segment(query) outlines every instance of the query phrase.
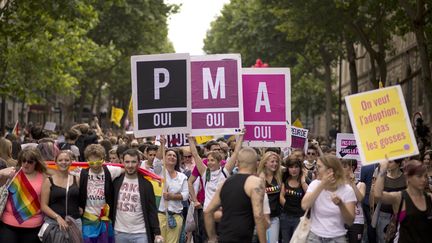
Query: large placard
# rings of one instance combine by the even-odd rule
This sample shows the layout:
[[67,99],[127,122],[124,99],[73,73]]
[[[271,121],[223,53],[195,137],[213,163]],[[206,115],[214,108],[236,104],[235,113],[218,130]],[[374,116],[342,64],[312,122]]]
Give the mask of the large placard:
[[161,54],[157,55],[151,55],[131,56],[131,63],[132,89],[134,114],[134,133],[135,137],[154,136],[163,134],[190,133],[191,118],[190,113],[191,106],[190,97],[190,59],[189,54]]
[[225,54],[223,55],[191,56],[191,63],[192,111],[192,130],[191,134],[195,136],[204,135],[213,135],[232,134],[239,133],[243,124],[241,82],[241,58],[239,54]]
[[242,78],[244,123],[246,128],[245,141],[244,143],[249,146],[262,147],[291,147],[291,131],[290,126],[291,120],[290,97],[290,72],[289,68],[244,68]]
[[419,154],[417,145],[410,122],[401,88],[397,85],[345,97],[347,107],[351,123],[356,140],[361,160],[363,164],[376,163],[385,160],[385,155],[391,160],[415,155]]

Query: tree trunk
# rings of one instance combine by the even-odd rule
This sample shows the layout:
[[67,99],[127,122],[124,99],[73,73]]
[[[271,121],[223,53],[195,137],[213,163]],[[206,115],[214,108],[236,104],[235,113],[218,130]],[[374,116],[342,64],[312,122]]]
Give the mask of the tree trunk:
[[325,121],[326,127],[326,135],[325,133],[326,139],[329,135],[329,132],[332,127],[332,93],[333,95],[332,86],[332,78],[331,61],[332,61],[327,51],[322,47],[320,47],[320,54],[323,61],[324,71],[325,91],[326,89],[325,102],[326,102],[325,109],[325,115],[326,123]]
[[426,4],[424,0],[416,0],[416,9],[412,8],[407,1],[403,0],[399,0],[400,5],[403,7],[407,16],[411,23],[412,29],[415,35],[420,59],[421,67],[421,81],[423,84],[423,89],[425,93],[426,99],[428,100],[428,104],[429,123],[431,122],[432,106],[432,84],[431,71],[428,51],[426,34],[424,28],[426,24],[425,16],[426,12]]
[[347,59],[349,64],[350,82],[351,94],[355,94],[358,93],[358,77],[356,65],[356,55],[354,47],[354,43],[350,40],[346,38],[345,42],[347,53]]
[[377,81],[377,77],[375,63],[374,57],[373,59],[370,55],[370,62],[371,66],[370,73],[370,81],[372,85],[372,86],[374,89],[378,89],[379,87],[379,82]]
[[380,79],[381,80],[377,80],[379,87],[379,81],[381,81],[384,87],[388,86],[387,85],[386,80],[387,82],[387,64],[385,58],[386,56],[385,51],[386,53],[384,42],[385,44],[384,35],[384,29],[382,19],[378,22],[377,29],[377,38],[378,50],[376,59],[379,69]]

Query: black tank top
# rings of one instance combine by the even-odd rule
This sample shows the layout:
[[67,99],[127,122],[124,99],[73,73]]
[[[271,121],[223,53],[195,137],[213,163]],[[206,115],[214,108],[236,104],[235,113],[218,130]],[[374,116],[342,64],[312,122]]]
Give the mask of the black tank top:
[[278,185],[277,181],[273,176],[271,183],[270,185],[266,180],[266,193],[268,197],[269,203],[269,204],[271,211],[270,217],[277,217],[280,215],[281,207],[279,202],[280,192],[280,185]]
[[218,242],[251,242],[255,225],[252,206],[250,197],[245,193],[244,188],[245,181],[251,175],[247,174],[236,174],[226,180],[221,189],[220,195],[221,201],[221,205],[223,209],[223,214],[219,228],[219,237]]
[[428,243],[432,242],[432,204],[431,199],[429,195],[425,193],[426,207],[426,211],[421,211],[415,206],[407,192],[403,191],[403,197],[405,200],[405,209],[406,215],[400,224],[399,234],[399,243]]
[[[54,184],[52,177],[49,178],[51,185],[51,190],[49,200],[49,207],[55,212],[63,218],[66,216],[66,188],[60,187]],[[79,207],[79,189],[74,175],[72,184],[69,188],[68,195],[68,209],[67,211],[68,215],[75,219],[80,218]]]
[[305,194],[303,189],[299,182],[299,187],[295,188],[291,187],[288,182],[288,179],[285,183],[285,191],[284,193],[285,203],[283,206],[283,210],[287,215],[295,217],[299,217],[299,218],[304,215],[304,211],[301,207],[301,201]]

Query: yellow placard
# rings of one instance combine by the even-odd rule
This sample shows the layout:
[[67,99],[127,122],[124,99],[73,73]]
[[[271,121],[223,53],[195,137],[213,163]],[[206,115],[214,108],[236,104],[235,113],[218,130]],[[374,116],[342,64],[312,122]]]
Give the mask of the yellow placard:
[[399,85],[353,95],[345,97],[345,99],[351,123],[355,136],[361,159],[363,164],[367,164],[379,162],[385,160],[386,154],[389,159],[396,159],[415,155],[419,153],[417,145],[407,111],[403,95]]

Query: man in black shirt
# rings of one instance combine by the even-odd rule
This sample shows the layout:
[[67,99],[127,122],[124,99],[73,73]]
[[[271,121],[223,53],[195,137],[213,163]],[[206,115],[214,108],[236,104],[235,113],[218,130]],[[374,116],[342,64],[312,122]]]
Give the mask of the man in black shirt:
[[[209,239],[208,243],[215,242],[251,242],[253,235],[254,227],[256,226],[257,235],[260,242],[266,242],[266,238],[265,219],[263,211],[263,202],[265,191],[265,185],[263,180],[255,175],[257,163],[257,153],[251,148],[243,148],[238,155],[238,174],[234,175],[226,180],[224,184],[217,190],[212,200],[204,212],[205,216],[205,224]],[[223,210],[223,215],[219,226],[220,232],[219,239],[217,239],[215,228],[214,213],[222,206]]]

